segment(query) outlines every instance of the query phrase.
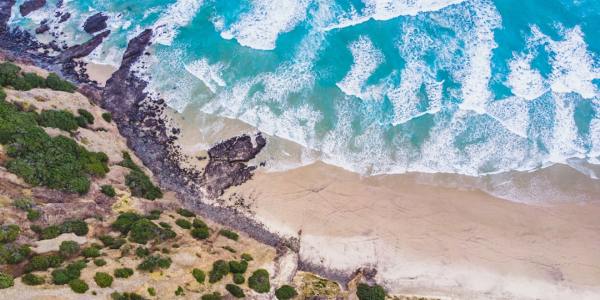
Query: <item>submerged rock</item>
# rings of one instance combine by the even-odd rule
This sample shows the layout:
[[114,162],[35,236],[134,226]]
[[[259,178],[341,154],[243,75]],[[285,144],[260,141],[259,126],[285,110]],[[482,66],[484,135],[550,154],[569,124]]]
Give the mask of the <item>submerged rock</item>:
[[35,33],[38,34],[42,34],[48,31],[49,29],[50,31],[50,27],[46,24],[41,24],[37,29],[36,27]]
[[86,32],[91,34],[102,30],[106,29],[107,25],[106,21],[108,20],[108,17],[101,13],[97,13],[88,18],[85,22],[83,27]]
[[46,0],[28,0],[19,6],[19,9],[22,16],[26,16],[32,12],[41,8],[46,4]]

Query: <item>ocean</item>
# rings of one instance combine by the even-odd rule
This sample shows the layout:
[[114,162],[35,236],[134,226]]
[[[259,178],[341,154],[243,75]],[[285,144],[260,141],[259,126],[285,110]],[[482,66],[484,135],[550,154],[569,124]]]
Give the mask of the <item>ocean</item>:
[[455,174],[477,177],[514,172],[530,172],[558,164],[567,166],[596,184],[600,172],[600,1],[596,0],[282,0],[146,0],[142,1],[68,0],[58,9],[55,0],[49,0],[46,7],[23,18],[15,7],[10,24],[34,31],[43,18],[58,11],[71,13],[72,17],[65,23],[49,22],[60,43],[71,45],[91,38],[80,29],[86,18],[99,11],[107,13],[112,34],[88,59],[93,62],[118,66],[128,40],[147,27],[156,31],[152,52],[139,66],[139,73],[149,81],[149,91],[164,98],[172,109],[188,114],[209,115],[242,121],[269,135],[301,146],[302,150],[295,162],[271,163],[274,169],[291,168],[319,160],[365,175],[397,174],[410,172]]

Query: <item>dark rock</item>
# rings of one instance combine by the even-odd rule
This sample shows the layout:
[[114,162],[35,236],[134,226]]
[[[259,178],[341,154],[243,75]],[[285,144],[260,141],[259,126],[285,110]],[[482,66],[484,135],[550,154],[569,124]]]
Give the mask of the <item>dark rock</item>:
[[68,12],[66,12],[66,13],[60,16],[59,23],[62,23],[68,20],[71,16],[72,15]]
[[95,36],[91,39],[85,43],[80,45],[76,45],[68,48],[59,55],[58,60],[63,63],[69,61],[73,59],[84,57],[90,54],[95,48],[99,46],[106,37],[110,34],[110,29]]
[[108,16],[106,16],[101,13],[97,13],[88,18],[85,22],[83,27],[86,32],[91,34],[102,30],[106,29]]
[[7,32],[7,23],[9,20],[11,16],[11,11],[16,1],[14,0],[4,0],[0,1],[0,34],[3,34],[6,30]]
[[28,0],[19,6],[19,9],[22,16],[26,16],[32,12],[41,8],[46,4],[46,0]]
[[36,27],[35,33],[38,34],[42,34],[48,31],[49,29],[50,31],[50,27],[46,24],[41,24],[37,29]]
[[266,141],[260,133],[255,137],[256,147],[253,144],[252,137],[245,135],[234,137],[212,147],[208,152],[211,161],[222,161],[235,162],[239,161],[246,162],[254,158],[262,149],[266,145]]

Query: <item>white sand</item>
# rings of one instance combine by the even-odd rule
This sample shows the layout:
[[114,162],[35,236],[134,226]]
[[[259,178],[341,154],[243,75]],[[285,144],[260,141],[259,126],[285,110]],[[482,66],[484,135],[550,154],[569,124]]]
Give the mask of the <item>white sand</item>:
[[545,207],[520,204],[498,199],[481,192],[451,189],[419,184],[413,175],[382,176],[365,178],[332,166],[319,163],[294,170],[277,173],[259,173],[254,179],[224,196],[239,193],[255,203],[256,218],[273,230],[294,237],[301,231],[301,257],[318,265],[350,271],[362,266],[374,266],[379,270],[378,279],[394,292],[448,296],[465,299],[600,299],[600,204],[559,204]]

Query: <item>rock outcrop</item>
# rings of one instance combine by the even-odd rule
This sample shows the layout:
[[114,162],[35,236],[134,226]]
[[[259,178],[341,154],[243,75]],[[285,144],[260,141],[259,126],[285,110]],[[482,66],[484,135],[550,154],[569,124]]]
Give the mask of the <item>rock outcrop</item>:
[[87,56],[101,44],[106,37],[110,34],[110,29],[95,36],[88,41],[82,44],[73,46],[68,48],[59,55],[58,60],[59,62],[64,63],[77,58],[81,58]]
[[108,20],[108,17],[101,13],[97,13],[88,18],[85,22],[83,27],[86,32],[90,34],[106,29],[107,25],[106,21]]
[[4,34],[3,33],[8,30],[8,28],[7,24],[11,16],[11,12],[12,8],[15,4],[15,0],[3,0],[1,1],[0,2],[0,34]]
[[41,8],[46,4],[46,0],[28,0],[19,6],[19,9],[22,16],[26,16],[32,12],[37,10]]

